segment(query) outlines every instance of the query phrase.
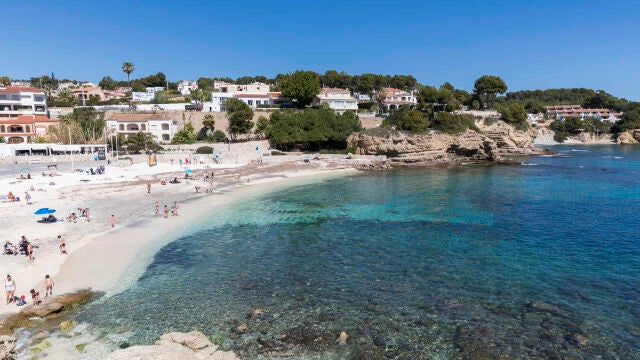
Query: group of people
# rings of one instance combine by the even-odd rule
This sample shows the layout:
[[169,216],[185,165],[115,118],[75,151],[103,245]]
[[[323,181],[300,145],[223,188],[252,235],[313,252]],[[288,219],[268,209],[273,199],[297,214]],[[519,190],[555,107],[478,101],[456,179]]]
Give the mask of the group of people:
[[38,248],[23,235],[17,246],[8,240],[4,243],[4,250],[3,254],[8,255],[14,255],[23,254],[28,257],[29,260],[32,261],[34,260],[33,253],[34,248]]
[[82,208],[80,207],[76,210],[78,210],[78,214],[74,211],[71,212],[67,218],[67,222],[71,222],[76,223],[79,217],[85,217],[88,223],[91,219],[90,214],[90,210],[87,206],[87,208]]
[[[165,204],[163,209],[164,217],[164,218],[168,218],[169,217],[169,213],[170,211],[172,216],[178,216],[178,205],[176,200],[171,208],[166,204]],[[155,203],[155,212],[156,216],[160,215],[160,208],[159,203],[157,200]]]
[[[6,297],[6,305],[13,302],[18,306],[26,305],[25,295],[18,297],[15,296],[16,286],[15,278],[14,280],[9,273],[7,276],[5,283]],[[53,294],[54,281],[49,275],[45,275],[45,297]],[[34,306],[38,306],[40,303],[40,293],[34,289],[31,289],[30,292],[32,300]]]

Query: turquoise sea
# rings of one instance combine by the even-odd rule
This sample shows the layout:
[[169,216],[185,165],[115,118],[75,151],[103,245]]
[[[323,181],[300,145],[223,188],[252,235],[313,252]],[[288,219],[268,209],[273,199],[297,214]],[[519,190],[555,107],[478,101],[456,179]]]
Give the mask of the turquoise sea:
[[[528,158],[522,166],[473,165],[450,168],[400,170],[364,173],[293,187],[241,201],[206,216],[202,227],[172,242],[159,252],[135,286],[120,294],[98,300],[79,311],[75,319],[88,322],[119,345],[153,343],[163,332],[200,330],[225,348],[249,358],[331,359],[640,359],[640,148],[615,146],[557,147],[558,156]],[[345,346],[333,343],[342,330],[350,335]],[[248,326],[246,334],[233,331],[240,323]],[[264,311],[260,316],[250,315],[256,307]]]

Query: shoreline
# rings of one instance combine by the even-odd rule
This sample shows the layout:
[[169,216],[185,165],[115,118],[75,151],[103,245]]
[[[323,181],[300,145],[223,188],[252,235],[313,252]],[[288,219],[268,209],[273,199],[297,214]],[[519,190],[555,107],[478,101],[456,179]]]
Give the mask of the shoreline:
[[[31,287],[44,294],[44,274],[51,275],[55,281],[54,294],[70,293],[85,288],[104,292],[108,295],[124,290],[134,283],[151,261],[156,252],[197,223],[204,213],[246,197],[286,186],[293,181],[319,181],[328,177],[357,172],[350,164],[339,164],[333,167],[308,167],[294,162],[268,166],[264,168],[247,165],[231,168],[206,169],[216,173],[213,193],[195,193],[194,186],[209,186],[201,180],[189,180],[179,184],[159,185],[159,178],[167,178],[171,171],[146,172],[133,169],[134,175],[124,179],[112,178],[97,184],[76,184],[78,173],[66,173],[52,179],[62,182],[64,177],[72,183],[42,192],[33,192],[34,204],[16,203],[0,203],[0,226],[9,229],[6,239],[16,244],[22,233],[39,247],[34,250],[35,260],[30,262],[22,255],[15,256],[7,255],[0,268],[5,274],[11,274],[17,285],[16,296],[27,295]],[[76,223],[37,224],[33,211],[46,206],[61,209],[76,209],[76,205],[91,208],[91,223],[82,218]],[[180,215],[165,220],[162,215],[163,204],[170,205],[178,201]],[[59,254],[57,237],[60,233],[67,241],[68,256]],[[0,314],[17,313],[22,307],[1,304]],[[112,229],[109,224],[110,213],[116,213],[116,226]],[[161,214],[156,220],[154,201],[160,202]],[[148,179],[153,183],[151,194],[146,194],[145,184]],[[39,179],[35,178],[24,185],[30,186]],[[57,211],[58,218],[65,217],[65,212]],[[193,174],[203,174],[204,169],[198,169]],[[10,185],[15,186],[15,182],[8,179]]]

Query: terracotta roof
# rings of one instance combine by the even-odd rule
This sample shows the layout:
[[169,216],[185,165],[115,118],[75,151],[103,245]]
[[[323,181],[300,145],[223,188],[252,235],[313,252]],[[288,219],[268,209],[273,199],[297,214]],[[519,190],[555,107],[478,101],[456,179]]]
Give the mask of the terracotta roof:
[[137,121],[160,120],[170,120],[172,119],[166,118],[162,115],[158,114],[140,114],[132,113],[134,114],[128,113],[114,113],[104,120],[110,121],[108,120],[123,121]]
[[234,97],[239,98],[269,98],[269,94],[249,94],[243,93],[241,94],[234,94]]
[[43,94],[44,90],[31,87],[12,87],[11,86],[4,88],[0,88],[0,92],[39,92]]
[[20,115],[16,118],[11,118],[4,120],[0,118],[0,125],[7,124],[32,124],[38,122],[58,122],[58,118],[50,119],[45,116],[37,116],[27,115]]

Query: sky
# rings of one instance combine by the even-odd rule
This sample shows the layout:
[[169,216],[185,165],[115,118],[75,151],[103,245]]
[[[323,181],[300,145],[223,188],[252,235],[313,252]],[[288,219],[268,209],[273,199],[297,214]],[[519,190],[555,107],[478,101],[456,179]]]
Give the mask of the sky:
[[134,79],[163,71],[170,81],[195,80],[199,77],[232,77],[263,75],[269,77],[301,69],[321,72],[331,69],[351,73],[412,74],[420,83],[438,86],[447,81],[459,88],[471,90],[475,79],[488,73],[504,78],[510,91],[570,87],[592,88],[637,101],[640,97],[640,1],[547,0],[527,1],[416,1],[412,0],[324,1],[244,1],[106,0],[102,1],[50,0],[34,1],[3,1],[3,46],[0,52],[0,74],[19,80],[54,72],[56,77],[96,82],[107,75],[117,80],[127,80],[120,67],[126,60],[135,63]]

